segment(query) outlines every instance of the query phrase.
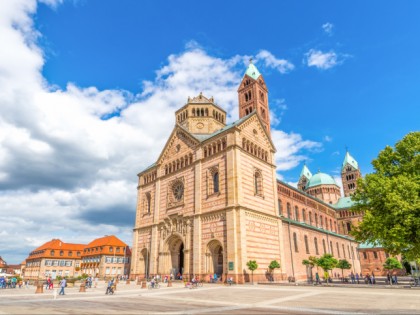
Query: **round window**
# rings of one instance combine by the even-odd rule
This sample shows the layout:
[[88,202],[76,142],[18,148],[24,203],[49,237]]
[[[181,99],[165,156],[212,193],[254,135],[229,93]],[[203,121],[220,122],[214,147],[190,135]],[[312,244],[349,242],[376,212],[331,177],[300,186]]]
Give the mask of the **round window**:
[[173,191],[174,198],[178,201],[181,201],[183,197],[184,187],[182,182],[178,182],[174,184],[172,189]]

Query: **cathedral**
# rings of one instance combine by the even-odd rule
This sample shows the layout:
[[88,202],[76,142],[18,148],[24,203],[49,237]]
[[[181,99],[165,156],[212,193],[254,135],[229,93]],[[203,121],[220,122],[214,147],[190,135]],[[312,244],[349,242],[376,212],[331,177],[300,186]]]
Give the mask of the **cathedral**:
[[[302,261],[310,256],[319,256],[330,252],[335,258],[348,260],[352,266],[348,273],[364,272],[359,255],[359,244],[348,234],[362,217],[348,210],[352,204],[350,196],[356,187],[356,181],[361,175],[357,161],[347,151],[341,168],[344,196],[336,182],[330,175],[319,172],[314,175],[304,164],[297,188],[277,179],[274,155],[276,149],[271,139],[268,92],[263,76],[251,61],[238,88],[238,100],[239,120],[227,125],[225,110],[203,94],[188,99],[186,104],[175,112],[175,126],[166,144],[156,162],[138,174],[138,190],[136,218],[133,236],[131,275],[142,277],[155,274],[166,275],[182,275],[186,280],[195,275],[203,278],[215,273],[224,281],[228,276],[238,283],[251,282],[251,273],[246,266],[248,261],[255,260],[259,268],[253,272],[254,281],[266,281],[270,276],[268,267],[271,261],[277,260],[281,267],[273,274],[276,280],[304,281],[311,275]],[[342,274],[338,269],[331,272]]]

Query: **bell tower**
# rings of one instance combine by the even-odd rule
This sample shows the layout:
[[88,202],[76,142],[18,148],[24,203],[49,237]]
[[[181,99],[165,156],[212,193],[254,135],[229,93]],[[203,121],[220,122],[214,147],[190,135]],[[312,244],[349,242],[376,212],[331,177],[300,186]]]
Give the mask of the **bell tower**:
[[268,134],[270,135],[270,117],[268,101],[268,91],[264,80],[261,74],[252,62],[250,58],[250,63],[245,73],[241,83],[238,89],[239,109],[239,118],[249,115],[253,112],[257,112]]
[[341,174],[344,193],[344,195],[347,197],[353,194],[355,191],[357,187],[357,180],[361,177],[361,173],[359,168],[358,163],[349,153],[347,150],[342,166]]

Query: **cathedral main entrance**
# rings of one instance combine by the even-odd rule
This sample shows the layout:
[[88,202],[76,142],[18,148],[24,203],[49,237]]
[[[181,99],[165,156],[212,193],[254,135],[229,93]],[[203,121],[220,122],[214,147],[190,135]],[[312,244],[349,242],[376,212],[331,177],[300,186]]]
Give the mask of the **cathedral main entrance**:
[[173,235],[167,240],[168,252],[169,250],[170,261],[169,272],[175,276],[177,279],[179,275],[183,275],[184,271],[184,244],[182,240],[179,236],[175,235]]

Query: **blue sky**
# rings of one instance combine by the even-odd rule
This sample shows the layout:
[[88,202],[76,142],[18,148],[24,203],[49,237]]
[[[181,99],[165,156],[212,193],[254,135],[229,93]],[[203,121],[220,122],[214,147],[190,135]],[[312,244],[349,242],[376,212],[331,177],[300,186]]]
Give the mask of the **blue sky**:
[[[337,177],[347,146],[365,174],[372,171],[370,163],[386,145],[392,145],[410,131],[419,130],[420,24],[418,20],[420,2],[362,1],[343,2],[333,1],[229,1],[194,2],[190,1],[102,1],[16,0],[0,2],[0,36],[7,45],[0,46],[0,201],[4,230],[0,232],[0,255],[10,263],[23,261],[29,251],[54,237],[67,242],[86,242],[106,234],[116,234],[131,245],[131,231],[133,227],[136,197],[136,174],[156,159],[174,125],[174,111],[185,104],[186,98],[202,92],[227,110],[230,122],[238,118],[236,89],[251,57],[266,80],[272,114],[273,139],[277,149],[278,177],[290,183],[296,183],[304,160],[312,172],[322,171]],[[7,216],[18,211],[19,215]]]

